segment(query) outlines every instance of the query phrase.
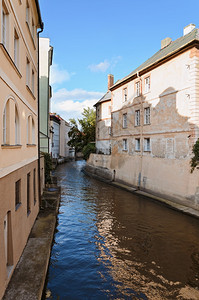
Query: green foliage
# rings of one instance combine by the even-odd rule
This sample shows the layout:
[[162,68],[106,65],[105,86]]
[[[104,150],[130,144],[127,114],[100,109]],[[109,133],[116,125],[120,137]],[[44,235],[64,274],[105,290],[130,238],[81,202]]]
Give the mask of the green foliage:
[[[82,114],[82,118],[77,120],[79,121],[78,122],[74,119],[70,119],[70,122],[72,126],[68,134],[70,138],[70,140],[68,143],[68,145],[75,148],[75,152],[82,152],[84,147],[91,142],[95,142],[95,131],[96,117],[95,110],[88,107],[89,108],[84,109]],[[80,124],[81,128],[81,130],[78,128],[78,123]]]
[[199,163],[199,138],[194,145],[192,151],[192,152],[194,155],[192,158],[190,163],[191,167],[191,172],[192,174],[195,168],[196,168]]
[[42,152],[41,154],[44,156],[44,160],[45,174],[45,183],[51,183],[51,172],[53,168],[52,159],[49,153]]
[[81,151],[83,147],[83,143],[82,138],[83,140],[83,135],[81,131],[79,129],[77,123],[75,119],[70,119],[70,122],[72,126],[70,130],[69,131],[68,135],[70,139],[70,142],[69,140],[68,145],[75,148],[75,152],[77,152]]
[[94,143],[90,143],[86,145],[85,145],[82,151],[83,153],[83,157],[86,161],[89,157],[90,153],[94,153],[96,152],[96,148]]

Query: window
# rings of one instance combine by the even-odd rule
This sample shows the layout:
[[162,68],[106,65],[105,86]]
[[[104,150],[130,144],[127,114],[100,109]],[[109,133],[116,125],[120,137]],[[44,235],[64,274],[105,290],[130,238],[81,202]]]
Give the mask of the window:
[[148,107],[144,109],[144,124],[150,124],[150,107]]
[[19,180],[15,182],[15,205],[16,211],[17,209],[21,203],[21,180]]
[[36,170],[34,167],[33,176],[33,190],[34,200],[34,204],[36,204]]
[[19,144],[19,119],[18,112],[16,106],[15,107],[15,145]]
[[[3,137],[2,141],[4,145],[19,145],[20,141],[20,126],[19,115],[16,103],[14,99],[12,98],[10,98],[6,103],[3,114]],[[13,132],[14,134],[11,133]]]
[[127,101],[127,88],[124,88],[123,91],[123,100],[124,102]]
[[27,213],[29,216],[30,212],[30,173],[28,173],[27,176]]
[[126,113],[124,114],[123,115],[123,128],[127,128],[127,113]]
[[31,89],[34,96],[34,91],[35,81],[35,77],[34,70],[32,70],[32,84]]
[[9,47],[8,46],[8,12],[4,4],[4,3],[3,1],[2,16],[2,42],[5,48]]
[[135,113],[135,126],[140,126],[140,110],[136,110]]
[[30,115],[27,120],[27,143],[28,145],[32,145],[35,144],[35,124],[32,116]]
[[14,30],[14,62],[17,67],[18,67],[19,61],[19,37],[16,30]]
[[135,86],[136,90],[135,93],[136,91],[136,97],[140,96],[141,91],[140,90],[141,84],[140,86],[140,81],[138,81],[139,82],[136,82]]
[[123,139],[123,151],[127,151],[127,139]]
[[28,0],[26,3],[26,21],[29,26],[30,13],[30,10]]
[[112,129],[110,125],[108,128],[108,132],[110,136],[112,133]]
[[26,58],[26,84],[29,88],[30,82],[30,62],[28,58]]
[[149,76],[145,78],[145,92],[149,92],[150,90],[150,76]]
[[3,113],[3,144],[6,144],[7,142],[7,110],[6,105]]
[[140,151],[140,138],[136,138],[135,141],[135,151]]
[[144,151],[151,151],[150,142],[150,138],[144,138]]
[[32,35],[33,41],[35,37],[35,27],[33,19],[32,20],[32,33],[31,31]]

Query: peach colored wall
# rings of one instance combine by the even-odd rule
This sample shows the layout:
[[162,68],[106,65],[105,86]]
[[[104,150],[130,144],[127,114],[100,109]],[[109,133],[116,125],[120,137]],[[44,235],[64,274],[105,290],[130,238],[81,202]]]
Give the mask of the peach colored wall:
[[[38,188],[37,171],[37,161],[36,161],[0,179],[0,187],[1,203],[0,218],[1,222],[0,227],[0,240],[2,241],[0,244],[0,259],[1,263],[0,274],[0,297],[1,297],[8,282],[11,276],[7,277],[7,269],[5,261],[4,232],[3,221],[8,211],[12,212],[11,213],[11,229],[12,239],[13,261],[12,271],[13,271],[21,255],[28,238],[31,229],[39,210]],[[16,211],[15,204],[15,182],[21,178],[21,204]],[[31,211],[29,215],[27,215],[27,175],[30,171],[30,209]],[[36,202],[34,205],[33,192],[33,170],[36,169]]]
[[[26,1],[15,1],[5,0],[0,2],[0,24],[2,24],[2,3],[5,3],[7,14],[7,22],[6,31],[7,41],[5,46],[3,45],[2,30],[2,26],[0,26],[0,89],[1,93],[0,108],[0,202],[1,206],[0,215],[0,252],[0,260],[1,264],[0,271],[0,298],[2,297],[14,269],[26,244],[28,236],[33,225],[39,210],[37,164],[38,151],[37,142],[37,48],[37,36],[38,16],[35,0],[28,0],[30,13],[29,24],[26,21]],[[12,246],[9,255],[13,257],[10,260],[12,267],[10,267],[11,272],[8,276],[5,258],[4,219],[9,211],[11,233],[9,235],[9,241]],[[16,210],[15,205],[15,182],[21,178],[21,204]],[[27,175],[30,171],[30,192],[31,212],[27,217]],[[3,113],[7,102],[8,113],[7,118],[6,141],[4,141],[3,134]],[[16,62],[14,56],[14,38],[16,30],[18,37],[18,58]],[[36,202],[34,205],[33,196],[33,179],[34,169],[36,169]],[[27,57],[30,63],[29,74],[29,84],[26,80],[26,67]],[[15,115],[17,116],[18,122],[17,131],[15,131]],[[32,19],[34,24],[34,30],[32,27]],[[14,133],[17,132],[17,141]],[[29,128],[29,139],[27,134]]]

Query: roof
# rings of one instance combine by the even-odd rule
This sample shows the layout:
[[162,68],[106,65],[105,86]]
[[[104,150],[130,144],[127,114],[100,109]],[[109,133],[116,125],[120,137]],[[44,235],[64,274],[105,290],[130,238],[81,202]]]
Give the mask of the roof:
[[135,75],[139,72],[143,71],[148,68],[151,67],[159,62],[160,62],[166,58],[178,52],[193,42],[199,42],[199,29],[195,28],[189,33],[183,36],[172,42],[168,45],[154,54],[152,57],[147,60],[132,72],[128,75],[122,79],[117,81],[110,89],[112,90],[113,89],[119,85],[126,81]]
[[96,106],[101,103],[104,102],[111,100],[111,91],[107,91],[107,93],[93,106]]

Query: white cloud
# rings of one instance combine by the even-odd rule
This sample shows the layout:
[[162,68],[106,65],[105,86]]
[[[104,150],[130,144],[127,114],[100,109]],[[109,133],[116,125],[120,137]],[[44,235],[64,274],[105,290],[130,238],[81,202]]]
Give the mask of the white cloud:
[[88,91],[81,89],[75,89],[70,91],[64,88],[59,90],[53,94],[52,103],[52,107],[51,111],[60,114],[65,120],[69,120],[71,118],[80,118],[84,108],[90,107],[93,108],[93,105],[102,97],[104,93],[92,91]]
[[88,66],[89,69],[93,72],[104,72],[110,67],[110,63],[106,60],[103,61],[105,62],[101,62],[98,64],[93,64]]
[[53,64],[51,67],[50,82],[51,85],[60,84],[64,82],[69,81],[72,75],[74,75],[74,73],[72,73],[70,74],[67,70],[61,69],[60,68],[57,64]]

